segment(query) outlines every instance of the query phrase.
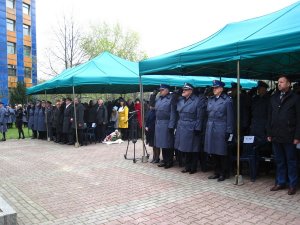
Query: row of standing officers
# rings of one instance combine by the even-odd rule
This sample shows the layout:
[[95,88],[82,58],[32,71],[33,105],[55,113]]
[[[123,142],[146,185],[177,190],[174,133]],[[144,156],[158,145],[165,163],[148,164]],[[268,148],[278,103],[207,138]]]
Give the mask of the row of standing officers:
[[[210,179],[217,179],[221,181],[225,180],[228,173],[228,159],[227,140],[236,134],[236,107],[233,103],[233,99],[223,92],[225,84],[221,81],[215,80],[212,86],[214,95],[208,98],[201,94],[197,96],[193,93],[194,87],[188,83],[184,83],[182,95],[176,102],[172,102],[172,96],[169,91],[169,85],[160,85],[160,96],[155,103],[155,121],[154,146],[162,149],[163,162],[157,166],[168,168],[173,167],[173,149],[179,150],[178,154],[184,153],[186,162],[183,172],[195,173],[197,169],[197,163],[200,149],[202,148],[200,139],[204,136],[204,152],[212,156],[215,163],[214,174],[208,177]],[[281,93],[285,94],[285,98],[279,97],[279,94],[275,94],[271,96],[263,95],[253,101],[254,105],[252,112],[258,119],[251,127],[251,133],[258,137],[259,140],[268,141],[272,142],[277,167],[275,185],[270,191],[276,191],[289,186],[288,194],[295,194],[298,179],[297,172],[297,154],[296,145],[300,143],[300,105],[299,96],[292,92],[290,88],[291,82],[287,76],[280,76],[278,82],[278,89],[277,93]],[[267,85],[262,81],[261,84],[266,91]],[[260,111],[259,108],[264,108],[264,111]],[[265,107],[260,107],[262,103]]]

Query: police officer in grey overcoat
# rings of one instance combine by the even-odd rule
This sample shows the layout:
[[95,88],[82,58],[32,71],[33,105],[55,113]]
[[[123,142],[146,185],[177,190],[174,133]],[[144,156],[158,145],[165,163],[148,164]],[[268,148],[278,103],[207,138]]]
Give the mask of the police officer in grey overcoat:
[[203,96],[199,97],[192,93],[194,88],[190,83],[185,83],[183,87],[182,97],[178,101],[176,110],[178,114],[178,120],[176,128],[175,141],[174,147],[178,150],[185,153],[186,160],[185,163],[185,169],[181,171],[184,173],[189,172],[191,175],[197,171],[197,164],[199,156],[200,146],[200,136],[202,129],[204,120],[206,101]]
[[171,103],[172,97],[170,93],[170,86],[161,83],[159,90],[160,90],[160,95],[156,101],[155,108],[156,116],[155,127],[155,131],[154,146],[162,149],[163,163],[159,164],[158,167],[163,167],[167,169],[173,166],[173,162],[174,150],[173,151],[174,143],[174,131],[176,119],[175,105]]
[[226,94],[222,93],[225,85],[222,81],[214,80],[212,86],[214,95],[208,99],[207,110],[208,117],[206,129],[204,150],[209,154],[211,154],[215,161],[215,171],[214,175],[207,177],[210,179],[218,179],[218,181],[224,181],[226,177],[228,170],[227,147],[227,143],[229,136],[233,133],[234,115],[233,110],[232,99]]
[[2,137],[1,141],[6,141],[7,124],[8,118],[8,114],[7,109],[5,109],[4,105],[1,101],[0,104],[0,131],[2,135]]
[[38,123],[37,130],[39,134],[39,137],[37,138],[45,140],[47,138],[46,133],[47,132],[46,125],[45,111],[46,109],[46,102],[44,101],[42,101],[41,106],[38,112]]

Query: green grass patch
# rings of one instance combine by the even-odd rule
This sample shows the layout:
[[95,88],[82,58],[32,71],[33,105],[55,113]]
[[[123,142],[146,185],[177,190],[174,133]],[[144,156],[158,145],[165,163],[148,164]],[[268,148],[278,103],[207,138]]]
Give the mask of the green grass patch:
[[[6,139],[18,139],[19,136],[18,131],[18,130],[14,125],[13,128],[9,128],[7,132],[6,133]],[[27,138],[31,137],[32,133],[32,132],[30,129],[29,132],[27,126],[25,129],[23,126],[23,130],[24,132],[25,138]],[[2,139],[2,134],[1,137]]]

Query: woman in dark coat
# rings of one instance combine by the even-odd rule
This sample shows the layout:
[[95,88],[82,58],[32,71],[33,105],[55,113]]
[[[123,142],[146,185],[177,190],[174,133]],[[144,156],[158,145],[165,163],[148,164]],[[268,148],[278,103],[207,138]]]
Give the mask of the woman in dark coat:
[[22,126],[23,128],[23,113],[24,115],[23,109],[21,104],[20,103],[17,107],[16,114],[16,127],[18,128],[18,132],[19,136],[18,139],[20,139],[21,138],[21,134],[22,135],[22,139],[25,139],[24,132]]
[[151,147],[153,147],[153,158],[151,162],[152,163],[159,163],[160,159],[160,148],[155,147],[154,144],[155,126],[156,115],[155,114],[155,99],[156,95],[152,94],[150,97],[150,106],[149,104],[150,109],[148,112],[145,126],[146,136],[146,143]]

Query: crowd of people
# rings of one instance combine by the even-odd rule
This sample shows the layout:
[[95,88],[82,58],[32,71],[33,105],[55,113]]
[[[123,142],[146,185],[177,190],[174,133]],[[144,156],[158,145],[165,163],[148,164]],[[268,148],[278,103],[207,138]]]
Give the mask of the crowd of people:
[[[185,168],[180,172],[194,174],[200,168],[205,172],[209,161],[213,165],[214,173],[207,178],[222,182],[230,176],[232,149],[236,149],[237,137],[237,84],[233,82],[228,90],[223,82],[214,79],[212,87],[196,88],[186,82],[182,88],[172,92],[168,85],[163,84],[151,94],[149,101],[131,100],[120,99],[105,102],[101,99],[87,103],[81,103],[79,98],[72,99],[68,97],[56,101],[54,106],[50,101],[37,101],[26,106],[19,105],[14,109],[10,107],[5,107],[0,101],[0,130],[3,136],[2,141],[6,140],[5,133],[14,121],[19,131],[19,138],[24,138],[23,125],[32,130],[32,138],[47,139],[58,143],[72,145],[76,142],[77,136],[80,145],[88,144],[85,133],[90,129],[94,133],[96,141],[102,142],[108,134],[118,129],[123,140],[128,140],[141,137],[141,129],[143,124],[141,112],[141,104],[144,104],[146,141],[149,146],[153,147],[153,156],[152,163],[158,163],[158,166],[167,169],[174,165],[174,160],[178,161],[179,166]],[[256,88],[246,91],[241,88],[240,99],[240,131],[241,137],[248,135],[255,137],[255,146],[271,146],[268,150],[264,150],[258,154],[274,155],[276,166],[276,174],[275,185],[270,191],[276,191],[289,187],[288,194],[295,195],[298,182],[298,155],[300,151],[295,148],[300,142],[300,86],[298,82],[293,84],[288,76],[279,76],[277,88],[271,89],[267,83],[259,80]]]
[[139,132],[142,125],[141,104],[138,98],[134,102],[130,99],[126,101],[121,97],[117,100],[104,102],[101,98],[96,101],[92,100],[87,103],[81,103],[79,98],[72,99],[68,97],[57,100],[54,105],[49,101],[40,101],[32,102],[23,107],[20,104],[15,107],[8,106],[4,107],[4,103],[0,102],[1,127],[2,141],[6,141],[6,132],[15,124],[19,131],[19,138],[25,139],[23,127],[28,127],[32,132],[32,139],[37,139],[48,140],[63,144],[73,145],[76,141],[76,134],[75,127],[77,127],[78,140],[80,145],[86,144],[90,140],[85,140],[85,131],[92,129],[94,133],[96,142],[102,142],[107,135],[117,129],[121,132],[123,141],[128,139],[130,123],[129,119],[132,112],[135,112],[138,123]]

